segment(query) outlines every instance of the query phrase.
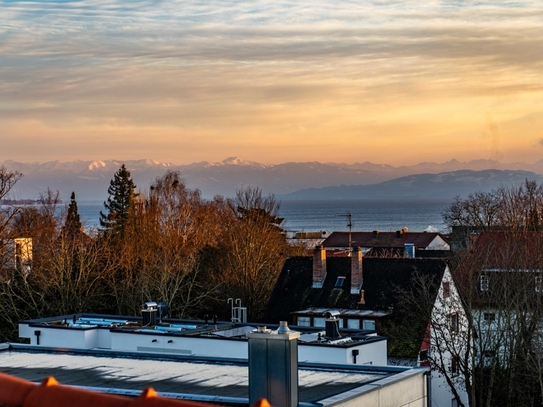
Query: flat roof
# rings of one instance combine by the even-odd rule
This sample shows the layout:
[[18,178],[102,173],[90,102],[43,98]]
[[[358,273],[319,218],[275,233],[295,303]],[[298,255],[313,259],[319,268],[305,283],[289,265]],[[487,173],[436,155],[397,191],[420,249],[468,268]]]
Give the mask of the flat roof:
[[[0,346],[0,372],[32,381],[38,382],[49,376],[53,376],[62,384],[110,390],[115,393],[128,394],[132,391],[139,393],[145,388],[150,387],[163,394],[172,397],[205,401],[230,402],[242,403],[248,399],[248,363],[233,359],[224,361],[189,358],[177,355],[169,357],[132,354],[125,356],[109,352],[87,351],[83,352],[63,351],[33,347],[29,345],[13,344],[3,350]],[[409,369],[396,367],[353,366],[305,364],[300,363],[299,368],[299,399],[301,403],[314,403],[327,398],[334,397],[362,386],[394,375]]]
[[339,316],[344,317],[383,317],[389,315],[389,313],[384,311],[374,310],[345,309],[339,308],[318,308],[314,307],[309,309],[294,311],[290,314],[299,316],[306,315],[320,316],[330,312],[335,311],[339,312]]
[[[221,339],[246,340],[246,334],[257,330],[257,327],[266,325],[273,329],[277,328],[278,324],[248,323],[236,323],[221,321],[217,321],[217,324],[196,320],[165,318],[163,323],[150,326],[142,326],[142,317],[83,313],[23,320],[19,321],[19,325],[26,324],[31,327],[37,327],[57,329],[65,329],[81,331],[96,329],[107,329],[113,332],[131,333],[140,335],[153,334],[155,335],[201,337]],[[339,328],[340,332],[350,337],[352,341],[340,342],[329,340],[324,336],[318,341],[317,332],[324,332],[324,327],[313,327],[290,325],[291,328],[303,334],[309,334],[301,343],[310,344],[308,337],[315,337],[311,345],[341,347],[348,348],[371,342],[386,340],[385,336],[377,336],[373,330]],[[339,311],[341,317],[350,316],[367,316],[376,318],[389,315],[388,313],[380,311],[338,309],[339,308],[313,308],[305,310],[297,311],[290,313],[296,315],[320,315],[330,311]]]

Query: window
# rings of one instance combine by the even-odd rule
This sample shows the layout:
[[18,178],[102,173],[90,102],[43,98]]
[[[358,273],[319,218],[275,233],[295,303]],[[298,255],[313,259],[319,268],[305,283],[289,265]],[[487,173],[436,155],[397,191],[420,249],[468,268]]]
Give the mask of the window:
[[323,317],[314,317],[313,322],[313,326],[316,327],[325,327],[325,318]]
[[490,313],[487,312],[483,313],[483,318],[485,322],[491,322],[495,320],[495,313]]
[[535,276],[535,291],[539,293],[542,292],[543,292],[543,276]]
[[492,366],[493,361],[495,356],[495,352],[493,351],[484,351],[482,357],[483,355],[483,359],[482,361],[484,366],[488,367]]
[[456,376],[459,372],[459,360],[457,356],[452,356],[450,362],[450,371],[453,376]]
[[424,350],[420,352],[419,355],[418,365],[422,367],[423,366],[430,366],[430,362],[428,358],[428,350]]
[[347,328],[354,329],[360,329],[360,323],[359,319],[354,319],[351,318],[347,319]]
[[22,245],[19,243],[15,243],[15,265],[17,269],[20,269],[22,266]]
[[444,298],[448,298],[450,295],[450,282],[446,281],[447,282],[443,282],[443,296]]
[[450,328],[451,332],[458,332],[459,330],[459,318],[457,313],[452,313],[454,314],[450,314],[449,318]]
[[310,317],[306,316],[298,316],[297,319],[297,325],[300,326],[311,326],[310,323]]
[[346,278],[345,276],[338,276],[335,284],[334,289],[341,289]]
[[366,330],[375,330],[375,322],[374,320],[370,320],[364,319],[363,322],[363,329]]
[[480,286],[480,290],[483,291],[488,291],[489,289],[489,277],[486,275],[481,275],[479,280]]

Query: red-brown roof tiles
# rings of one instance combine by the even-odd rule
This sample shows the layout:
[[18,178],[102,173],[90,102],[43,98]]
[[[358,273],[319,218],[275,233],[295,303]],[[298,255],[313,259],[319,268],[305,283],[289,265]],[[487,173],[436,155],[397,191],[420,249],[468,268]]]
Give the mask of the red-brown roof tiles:
[[[416,248],[423,249],[429,246],[440,233],[428,232],[381,232],[377,233],[371,232],[351,232],[351,247],[394,247],[403,248],[405,243],[413,243]],[[328,238],[323,241],[322,245],[327,248],[330,247],[349,247],[349,232],[333,232]]]
[[[52,377],[45,378],[40,385],[0,373],[0,405],[11,407],[71,407],[75,406],[82,407],[216,407],[208,404],[190,401],[177,400],[159,397],[152,388],[147,389],[138,397],[133,399],[126,397],[106,394],[80,389],[73,387],[61,385]],[[264,399],[265,404],[261,401],[259,407],[270,407]]]

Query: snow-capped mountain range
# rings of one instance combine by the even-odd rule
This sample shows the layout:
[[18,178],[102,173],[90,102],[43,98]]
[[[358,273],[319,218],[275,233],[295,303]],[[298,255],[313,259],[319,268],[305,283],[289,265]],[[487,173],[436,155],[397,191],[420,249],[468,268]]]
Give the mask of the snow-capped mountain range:
[[368,162],[349,164],[342,163],[290,162],[279,164],[265,164],[231,157],[219,162],[199,162],[186,165],[177,165],[145,159],[137,160],[53,161],[42,163],[24,163],[8,160],[1,163],[9,170],[20,172],[25,176],[18,182],[11,195],[12,199],[35,199],[48,188],[59,190],[63,199],[67,200],[71,192],[75,191],[78,200],[106,200],[109,182],[123,162],[130,171],[138,189],[145,191],[155,179],[169,170],[180,172],[189,188],[201,190],[204,197],[210,198],[216,195],[232,196],[237,189],[248,186],[260,187],[265,194],[272,193],[283,199],[295,198],[300,199],[364,198],[395,197],[430,197],[438,195],[448,199],[458,194],[463,195],[469,192],[492,189],[504,184],[515,183],[527,178],[540,180],[543,169],[543,159],[533,164],[517,163],[502,163],[490,160],[479,160],[464,162],[453,160],[442,163],[425,162],[410,166],[395,166]]

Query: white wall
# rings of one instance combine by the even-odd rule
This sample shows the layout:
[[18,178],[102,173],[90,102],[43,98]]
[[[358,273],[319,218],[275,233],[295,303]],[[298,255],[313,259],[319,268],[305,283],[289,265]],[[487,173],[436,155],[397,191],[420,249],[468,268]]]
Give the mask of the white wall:
[[431,250],[450,250],[450,245],[440,236],[436,236],[428,246],[426,249]]
[[415,407],[427,407],[427,379],[425,374],[426,370],[420,369],[412,369],[360,387],[333,397],[316,402],[326,407],[328,406],[341,407],[360,407],[364,406],[379,407],[398,407],[402,406]]
[[[19,323],[19,337],[31,339],[31,345],[38,345],[34,330],[40,330],[40,346],[53,347],[60,347],[70,349],[110,349],[114,351],[129,352],[145,352],[171,354],[248,359],[248,345],[245,339],[234,339],[199,337],[187,337],[163,334],[141,333],[130,331],[111,331],[107,328],[73,329],[66,329],[45,326],[31,327],[27,324]],[[300,361],[336,364],[353,364],[352,350],[356,349],[360,352],[357,356],[357,365],[370,364],[376,366],[387,366],[387,340],[363,342],[351,347],[335,346],[324,346],[307,345],[300,343],[298,349]]]
[[[445,349],[454,347],[459,355],[465,347],[465,339],[467,332],[467,321],[460,297],[453,280],[452,275],[448,267],[446,267],[432,313],[433,326],[430,331],[431,348],[430,352],[437,352],[437,349]],[[432,369],[432,375],[431,394],[432,406],[438,407],[451,405],[451,401],[454,397],[450,387],[444,376],[434,369]],[[468,405],[468,397],[463,384],[464,377],[460,374],[455,376],[448,372],[452,378],[463,402]],[[438,327],[445,327],[448,323],[448,316],[453,313],[457,313],[459,320],[459,331],[453,334],[445,329],[435,329]],[[446,351],[441,351],[441,356],[445,362],[444,365],[447,366],[451,364],[451,353]],[[444,298],[444,282],[449,282],[449,296]]]
[[247,344],[246,340],[227,340],[219,338],[187,337],[159,334],[142,334],[125,332],[111,332],[111,349],[117,351],[169,353],[176,354],[206,356],[211,356],[247,359],[248,355]]
[[96,347],[96,342],[97,334],[95,330],[85,330],[63,329],[43,327],[26,327],[28,328],[23,330],[29,335],[22,336],[20,331],[19,335],[30,339],[30,345],[38,345],[38,339],[34,331],[40,331],[39,342],[39,346],[50,347],[55,347],[71,349],[91,349]]
[[298,344],[299,361],[302,362],[336,363],[343,364],[353,364],[353,360],[352,351],[356,349],[359,353],[356,358],[356,365],[362,365],[387,366],[387,340],[380,341],[361,343],[359,345],[347,348],[342,347],[324,346],[315,346]]

